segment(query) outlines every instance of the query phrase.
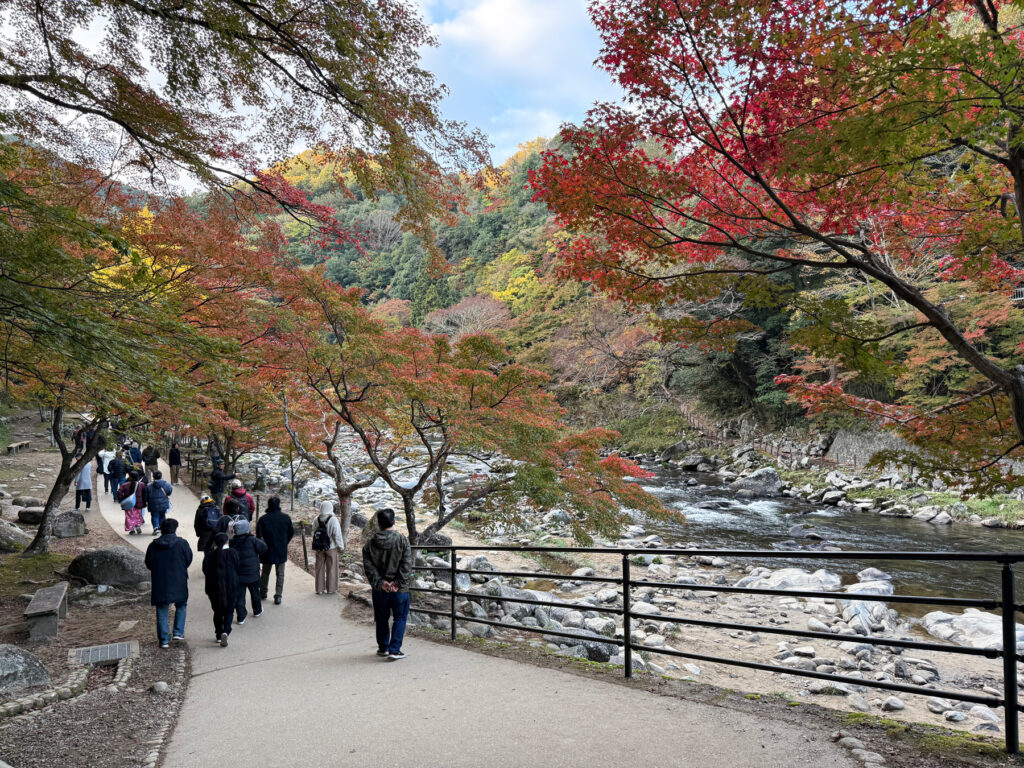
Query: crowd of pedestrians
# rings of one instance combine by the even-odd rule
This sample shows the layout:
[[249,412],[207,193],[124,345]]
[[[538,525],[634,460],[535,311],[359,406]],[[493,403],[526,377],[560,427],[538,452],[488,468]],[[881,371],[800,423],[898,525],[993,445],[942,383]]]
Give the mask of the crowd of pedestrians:
[[[270,598],[270,578],[274,575],[273,604],[282,605],[289,542],[296,535],[293,521],[283,512],[279,497],[272,496],[254,528],[252,522],[257,508],[253,496],[235,475],[225,473],[223,460],[215,458],[207,493],[202,495],[193,520],[198,552],[203,555],[204,590],[212,606],[215,642],[226,648],[233,624],[239,626],[264,614],[263,601]],[[180,481],[181,456],[179,446],[173,443],[167,458],[172,481],[165,480],[157,465],[162,454],[155,445],[140,446],[139,442],[125,442],[119,450],[102,449],[97,456],[97,474],[103,478],[103,492],[112,494],[124,512],[126,533],[140,536],[147,511],[155,539],[146,549],[145,564],[152,574],[151,604],[155,607],[158,642],[163,649],[185,638],[188,597],[188,569],[194,557],[188,541],[176,535],[180,523],[171,517],[173,489]],[[386,508],[375,513],[377,530],[362,548],[363,569],[372,590],[378,656],[394,660],[405,658],[402,647],[410,606],[412,555],[408,539],[394,528],[395,511]],[[337,593],[340,556],[345,547],[341,524],[330,502],[322,502],[311,541],[315,557],[315,590],[317,595]],[[91,508],[93,484],[90,465],[86,465],[75,481],[77,507]]]

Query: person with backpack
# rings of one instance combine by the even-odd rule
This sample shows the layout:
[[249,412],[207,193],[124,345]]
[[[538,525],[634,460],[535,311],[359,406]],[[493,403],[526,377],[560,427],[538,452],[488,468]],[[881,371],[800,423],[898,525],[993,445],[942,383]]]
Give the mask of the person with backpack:
[[143,456],[138,442],[133,442],[128,446],[126,448],[126,452],[128,453],[129,459],[134,468],[140,470],[140,478],[143,467]]
[[224,510],[226,514],[233,501],[238,503],[239,507],[249,522],[251,522],[255,513],[255,502],[252,496],[244,487],[240,479],[233,479],[230,483],[230,492],[224,502]]
[[[210,548],[205,554],[202,568],[205,578],[205,590],[212,607],[216,640],[222,648],[228,646],[228,636],[231,632],[232,614],[235,608],[240,587],[239,576],[240,560],[237,551],[229,547],[228,537],[226,533],[218,533],[213,537]],[[210,498],[212,508],[217,508]]]
[[117,452],[107,465],[107,474],[110,481],[110,486],[113,497],[116,499],[119,488],[124,481],[128,470],[128,465],[120,452]]
[[323,501],[321,506],[311,544],[315,554],[315,588],[318,595],[325,593],[332,594],[338,590],[338,568],[340,552],[344,550],[344,543],[340,522],[334,514],[332,502]]
[[[402,646],[410,605],[409,586],[411,582],[413,561],[410,543],[404,535],[394,529],[395,514],[393,509],[386,508],[377,511],[376,520],[379,529],[362,548],[364,573],[372,589],[371,595],[374,612],[377,646],[377,656],[397,660],[405,658]],[[393,616],[393,624],[389,629],[389,621]]]
[[117,495],[118,502],[125,513],[125,530],[131,535],[141,534],[141,528],[144,522],[144,510],[146,506],[146,484],[139,479],[139,471],[132,470],[128,476],[128,480],[119,487]]
[[221,510],[209,494],[203,494],[196,512],[194,522],[194,529],[198,540],[197,547],[198,551],[207,552],[212,548],[218,524],[222,516]]
[[208,485],[209,490],[212,497],[220,508],[224,500],[224,494],[227,481],[235,478],[234,474],[228,475],[224,474],[224,460],[216,456],[213,461],[213,467]]
[[239,557],[238,575],[239,585],[235,607],[237,624],[244,625],[247,615],[245,603],[247,591],[250,596],[254,618],[263,614],[259,591],[260,581],[260,568],[259,559],[267,550],[267,545],[251,533],[248,520],[240,519],[233,526],[234,533],[229,542],[230,548],[237,552]]
[[168,455],[168,463],[171,474],[171,481],[172,485],[178,485],[180,472],[182,464],[179,446],[177,443],[173,443]]
[[167,512],[172,506],[169,497],[173,491],[171,485],[162,478],[162,474],[158,469],[152,472],[152,480],[147,486],[148,495],[147,506],[153,527],[153,536],[159,535],[161,528],[161,524]]
[[145,566],[152,572],[151,603],[156,609],[158,640],[161,648],[168,648],[172,638],[169,629],[169,610],[172,603],[175,607],[173,638],[176,643],[184,640],[188,594],[188,568],[194,556],[189,543],[175,534],[179,521],[169,518],[162,522],[160,538],[152,542],[147,549],[145,557]]
[[230,538],[234,536],[234,529],[237,522],[244,521],[248,522],[247,511],[247,506],[244,501],[233,497],[229,497],[225,501],[221,516],[215,529],[215,533],[226,533]]
[[267,552],[261,556],[262,570],[260,582],[261,599],[267,599],[268,595],[270,572],[273,566],[276,579],[274,601],[275,605],[281,605],[284,582],[285,568],[288,558],[288,544],[294,536],[294,528],[291,518],[282,511],[279,496],[272,496],[268,501],[266,513],[257,521],[256,536],[267,544]]

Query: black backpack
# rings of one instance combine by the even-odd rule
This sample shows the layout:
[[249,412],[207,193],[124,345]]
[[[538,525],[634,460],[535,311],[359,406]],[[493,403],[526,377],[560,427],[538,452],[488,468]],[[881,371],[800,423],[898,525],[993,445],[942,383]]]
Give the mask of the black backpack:
[[317,527],[312,536],[312,547],[313,551],[328,551],[331,547],[330,538],[327,531],[327,521],[319,521]]

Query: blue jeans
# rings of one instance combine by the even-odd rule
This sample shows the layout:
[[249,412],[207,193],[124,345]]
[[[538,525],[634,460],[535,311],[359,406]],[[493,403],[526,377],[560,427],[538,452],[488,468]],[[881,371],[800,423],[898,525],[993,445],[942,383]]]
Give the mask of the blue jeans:
[[[391,653],[400,653],[410,608],[410,594],[406,592],[389,593],[379,590],[373,590],[372,595],[378,649]],[[394,621],[389,631],[389,620],[393,615]]]
[[124,481],[125,479],[124,475],[119,477],[111,477],[110,484],[110,490],[112,494],[116,497],[117,490]]
[[162,523],[166,517],[166,511],[154,511],[150,510],[151,521],[154,531],[156,531],[160,529]]
[[[157,634],[160,644],[168,644],[171,639],[168,627],[169,621],[169,613],[170,605],[156,605]],[[175,608],[174,625],[174,637],[184,637],[186,619],[187,603],[185,602],[174,603]]]

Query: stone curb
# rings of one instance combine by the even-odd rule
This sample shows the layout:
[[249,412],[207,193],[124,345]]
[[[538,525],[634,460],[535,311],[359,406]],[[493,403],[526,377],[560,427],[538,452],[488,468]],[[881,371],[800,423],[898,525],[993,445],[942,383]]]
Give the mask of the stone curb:
[[86,666],[71,672],[65,684],[45,691],[0,704],[0,718],[9,718],[43,708],[59,701],[67,700],[79,695],[85,691],[87,679],[92,667]]
[[884,768],[885,764],[885,758],[878,753],[866,749],[864,744],[858,739],[850,735],[845,731],[840,730],[832,734],[832,740],[850,751],[852,757],[859,761],[867,768]]
[[[169,732],[173,723],[177,722],[177,712],[174,717],[170,717],[167,721],[156,733],[153,739],[145,743],[151,748],[141,762],[141,768],[154,768],[158,763]],[[184,698],[187,668],[188,653],[182,653],[174,666],[175,677],[180,681],[182,690],[177,705],[179,711]]]

